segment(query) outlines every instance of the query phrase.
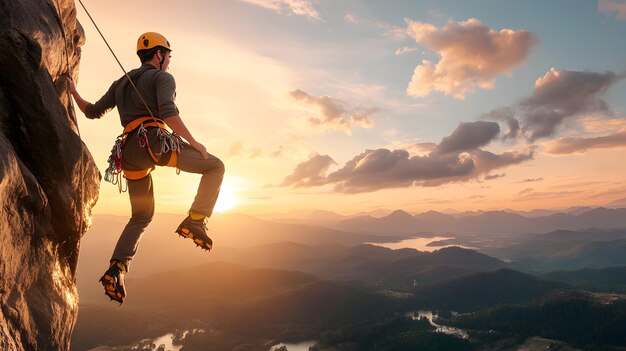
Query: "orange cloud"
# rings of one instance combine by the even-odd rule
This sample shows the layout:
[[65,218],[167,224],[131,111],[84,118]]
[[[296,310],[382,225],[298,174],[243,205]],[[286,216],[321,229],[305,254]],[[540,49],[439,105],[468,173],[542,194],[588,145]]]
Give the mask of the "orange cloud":
[[316,154],[307,161],[299,164],[295,169],[293,173],[285,178],[281,186],[293,186],[297,187],[310,186],[316,186],[325,184],[326,182],[325,176],[327,171],[330,166],[337,163],[332,158],[326,155],[322,155]]
[[622,2],[615,1],[609,0],[599,0],[598,5],[600,12],[617,12],[617,17],[621,20],[626,20],[626,3]]
[[583,127],[585,132],[598,135],[599,134],[609,134],[617,130],[626,130],[626,118],[606,118],[606,116],[598,115],[589,115],[581,118],[580,121],[581,126]]
[[318,97],[312,96],[301,90],[295,90],[290,92],[290,96],[297,101],[301,101],[313,106],[319,108],[323,118],[313,117],[308,119],[311,124],[316,125],[322,125],[342,129],[348,132],[352,130],[354,126],[360,126],[364,128],[370,128],[374,125],[371,116],[378,110],[372,107],[368,108],[359,106],[348,111],[338,100],[328,96],[322,96]]
[[618,133],[599,137],[582,138],[566,138],[557,140],[547,143],[547,152],[553,154],[562,154],[581,153],[592,149],[613,148],[626,147],[626,130],[625,130]]
[[244,148],[242,143],[240,142],[236,142],[230,145],[228,152],[228,157],[239,156],[241,156],[243,152]]
[[516,66],[525,61],[532,47],[537,41],[532,33],[524,30],[516,31],[508,29],[503,29],[498,32],[489,28],[476,19],[472,18],[464,22],[456,23],[449,23],[441,29],[427,23],[417,22],[407,18],[407,33],[418,43],[426,46],[437,53],[441,59],[436,63],[424,59],[421,64],[416,67],[412,78],[407,89],[408,96],[423,97],[434,91],[439,91],[459,99],[463,99],[467,93],[471,92],[477,88],[488,89],[492,88],[496,78],[499,74],[508,73]]
[[319,12],[315,9],[310,1],[304,0],[240,0],[260,7],[272,10],[278,13],[284,13],[305,16],[310,19],[321,20]]
[[[227,157],[231,158],[232,157],[245,157],[249,159],[254,159],[263,156],[263,151],[259,148],[246,148],[241,141],[233,142],[228,149]],[[271,154],[270,157],[274,157]]]

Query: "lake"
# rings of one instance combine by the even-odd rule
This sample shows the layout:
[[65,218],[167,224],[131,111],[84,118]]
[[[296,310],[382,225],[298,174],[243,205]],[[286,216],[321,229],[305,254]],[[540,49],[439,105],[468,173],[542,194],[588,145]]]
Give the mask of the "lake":
[[384,247],[396,250],[396,249],[409,248],[415,249],[420,251],[424,251],[431,252],[445,247],[452,246],[459,246],[457,245],[450,245],[432,246],[428,246],[430,243],[444,240],[455,239],[452,237],[444,237],[436,236],[425,238],[419,237],[402,240],[397,242],[381,243],[377,243],[371,242],[366,244],[369,244]]
[[153,343],[158,347],[161,345],[164,345],[166,351],[179,351],[182,347],[182,345],[174,345],[173,342],[174,338],[174,334],[173,333],[169,333],[165,335],[154,339]]
[[[153,345],[155,350],[159,348],[159,346],[163,346],[165,351],[180,351],[184,345],[179,345],[178,342],[174,342],[177,333],[180,340],[184,340],[189,334],[193,334],[204,333],[205,331],[201,329],[193,329],[182,332],[169,333],[154,339],[146,339],[131,347],[133,349],[144,349]],[[289,351],[308,351],[310,347],[318,343],[314,340],[304,341],[296,343],[281,343],[272,347],[272,350],[281,346],[286,346]],[[115,351],[118,347],[104,346],[101,346],[87,350],[89,351]]]

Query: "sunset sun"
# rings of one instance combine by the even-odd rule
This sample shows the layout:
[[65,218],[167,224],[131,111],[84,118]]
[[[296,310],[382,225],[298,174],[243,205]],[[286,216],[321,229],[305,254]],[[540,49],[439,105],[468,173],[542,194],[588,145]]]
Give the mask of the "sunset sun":
[[241,203],[240,199],[238,195],[239,189],[239,184],[241,184],[241,179],[234,177],[225,177],[221,187],[219,197],[213,212],[219,213],[223,213],[228,211],[234,208]]

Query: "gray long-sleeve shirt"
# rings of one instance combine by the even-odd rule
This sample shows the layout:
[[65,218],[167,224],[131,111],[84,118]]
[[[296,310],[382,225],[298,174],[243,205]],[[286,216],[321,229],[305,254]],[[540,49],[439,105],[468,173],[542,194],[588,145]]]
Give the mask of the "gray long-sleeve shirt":
[[[163,119],[179,114],[179,110],[175,104],[176,86],[175,81],[173,76],[167,72],[160,70],[150,64],[145,64],[140,67],[129,72],[128,73],[142,95],[151,111],[154,116]],[[88,118],[92,119],[101,117],[115,106],[117,106],[121,121],[123,126],[136,118],[150,116],[150,112],[146,108],[141,99],[128,81],[127,76],[123,76],[113,83],[108,90],[96,103],[87,105],[85,113]]]

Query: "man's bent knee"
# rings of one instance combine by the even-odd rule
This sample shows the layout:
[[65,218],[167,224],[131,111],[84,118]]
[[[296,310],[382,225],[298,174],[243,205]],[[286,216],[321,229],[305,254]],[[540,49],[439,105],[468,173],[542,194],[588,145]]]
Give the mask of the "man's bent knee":
[[218,161],[218,172],[222,174],[222,176],[225,172],[225,164],[219,159],[218,158],[219,163]]
[[210,168],[203,172],[205,174],[210,174],[223,176],[225,172],[225,166],[223,162],[218,158],[215,158],[215,159]]
[[129,222],[131,222],[135,224],[141,224],[145,227],[146,227],[150,224],[153,219],[153,215],[151,214],[149,215],[134,215],[131,217]]

